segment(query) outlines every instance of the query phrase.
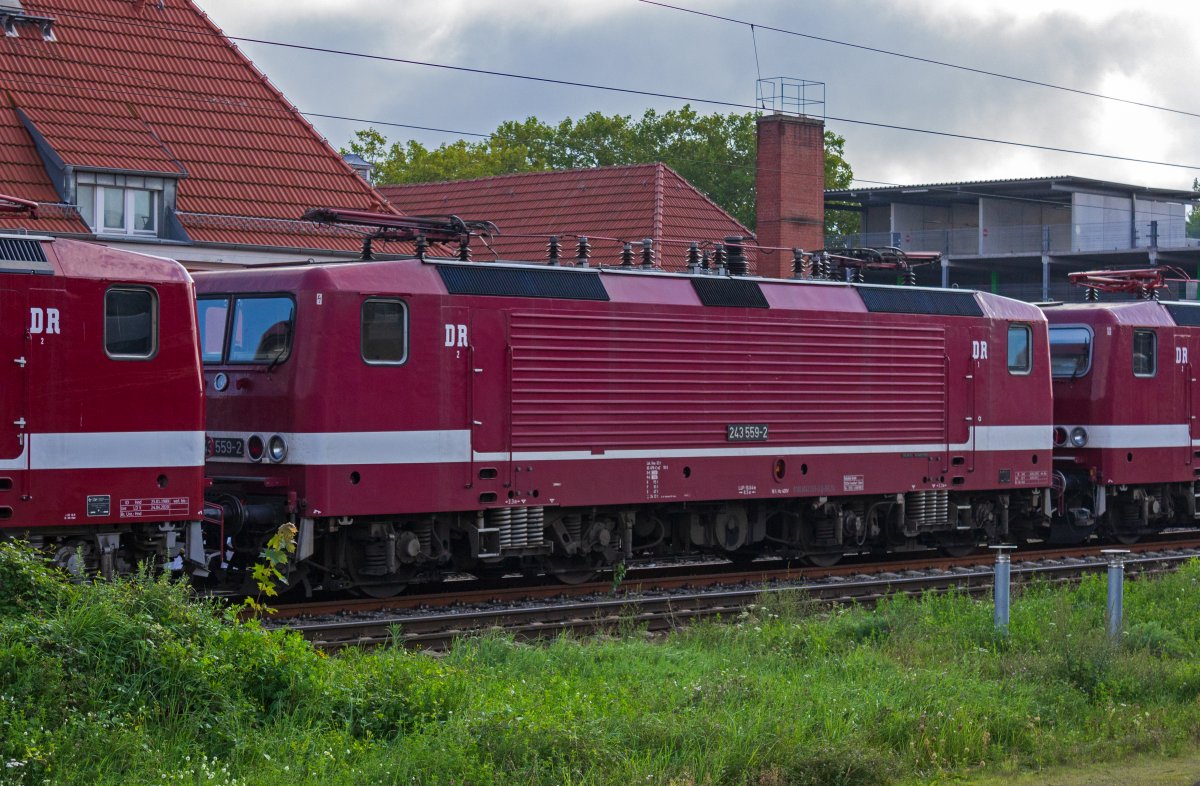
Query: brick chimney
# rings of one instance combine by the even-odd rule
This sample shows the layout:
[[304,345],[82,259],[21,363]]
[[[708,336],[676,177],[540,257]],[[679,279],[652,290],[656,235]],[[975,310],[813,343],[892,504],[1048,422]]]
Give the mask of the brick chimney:
[[[762,245],[787,248],[800,247],[807,251],[824,248],[824,121],[818,118],[778,114],[760,116],[757,121],[756,226],[757,242]],[[759,274],[791,278],[791,253],[759,254]]]

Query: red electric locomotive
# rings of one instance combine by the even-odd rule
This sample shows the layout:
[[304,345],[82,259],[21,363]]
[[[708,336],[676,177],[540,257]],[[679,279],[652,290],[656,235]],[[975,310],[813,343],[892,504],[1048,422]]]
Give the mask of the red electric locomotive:
[[[1125,543],[1168,526],[1194,526],[1197,518],[1196,485],[1200,431],[1196,418],[1198,401],[1192,361],[1200,350],[1200,303],[1139,300],[1047,306],[1055,396],[1055,528],[1059,540],[1080,539],[1096,531]],[[1164,283],[1163,269],[1077,273],[1071,278],[1094,291],[1137,292],[1146,296]]]
[[28,235],[0,235],[0,349],[4,379],[0,416],[0,536],[24,537],[48,551],[56,563],[75,572],[117,573],[147,558],[164,565],[182,554],[195,566],[204,564],[201,528],[204,483],[204,405],[190,277],[177,262],[75,241]]
[[1051,474],[1050,367],[1045,317],[1031,305],[984,293],[627,269],[409,259],[196,274],[208,410],[208,468],[238,566],[252,562],[269,532],[288,519],[299,528],[295,580],[385,594],[448,571],[545,570],[571,582],[634,555],[710,552],[737,559],[772,553],[831,563],[845,552],[925,547],[974,548],[981,540],[1044,532]]

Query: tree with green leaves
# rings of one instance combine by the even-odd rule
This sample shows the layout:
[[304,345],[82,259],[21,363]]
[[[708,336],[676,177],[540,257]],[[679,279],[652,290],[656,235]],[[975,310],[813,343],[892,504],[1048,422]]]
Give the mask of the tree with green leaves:
[[[1200,208],[1193,205],[1186,224],[1186,236],[1190,238],[1200,238]],[[1193,190],[1200,193],[1200,179],[1194,178],[1193,186]]]
[[[567,117],[553,126],[532,116],[522,121],[505,121],[481,141],[456,140],[431,149],[413,140],[390,142],[375,128],[357,131],[343,153],[354,152],[374,166],[373,181],[380,185],[466,179],[522,172],[664,162],[746,226],[753,228],[755,220],[755,187],[756,128],[754,113],[700,115],[687,104],[681,109],[660,113],[650,108],[636,121],[631,115],[606,115],[595,111],[577,120]],[[826,130],[825,135],[825,188],[847,188],[852,180],[852,169],[844,157],[844,138]],[[826,233],[835,234],[857,231],[858,214],[839,212],[827,216]]]

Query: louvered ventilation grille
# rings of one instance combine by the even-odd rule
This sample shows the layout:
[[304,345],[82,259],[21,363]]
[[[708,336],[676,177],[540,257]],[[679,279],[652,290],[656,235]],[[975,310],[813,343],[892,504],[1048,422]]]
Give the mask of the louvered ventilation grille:
[[1200,327],[1200,304],[1164,303],[1166,309],[1178,326]]
[[931,314],[954,316],[984,316],[978,303],[973,292],[935,291],[885,287],[880,288],[861,286],[857,288],[869,312]]
[[0,261],[16,262],[47,263],[40,241],[14,238],[0,237]]
[[449,293],[454,294],[608,301],[609,296],[597,272],[544,269],[527,269],[490,267],[479,264],[470,266],[440,266],[438,270]]
[[769,305],[757,282],[734,279],[709,277],[696,277],[691,279],[693,287],[704,306],[716,306],[758,308],[769,308]]

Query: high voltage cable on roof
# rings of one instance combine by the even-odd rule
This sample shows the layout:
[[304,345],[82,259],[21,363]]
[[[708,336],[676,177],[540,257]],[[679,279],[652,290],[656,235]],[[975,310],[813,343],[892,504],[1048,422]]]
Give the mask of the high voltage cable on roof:
[[[434,68],[459,72],[508,78],[559,85],[753,110],[759,110],[756,106],[737,102],[686,96],[583,82],[424,61],[262,39],[236,36],[223,36],[229,40],[342,56]],[[1200,170],[1200,165],[1160,161],[1015,141],[847,118],[827,116],[827,120],[871,127],[1018,147],[1105,159],[1191,170]],[[189,29],[134,23],[143,26],[208,37],[222,37],[220,32],[210,33]],[[124,21],[81,14],[62,14],[66,16],[110,23],[130,24]]]
[[900,58],[937,66],[1085,96],[1181,115],[1200,118],[1200,113],[1138,101],[1032,79],[885,49],[771,26],[674,5],[654,0],[637,0],[642,3],[713,19],[748,26],[751,30],[760,29],[822,42]]

